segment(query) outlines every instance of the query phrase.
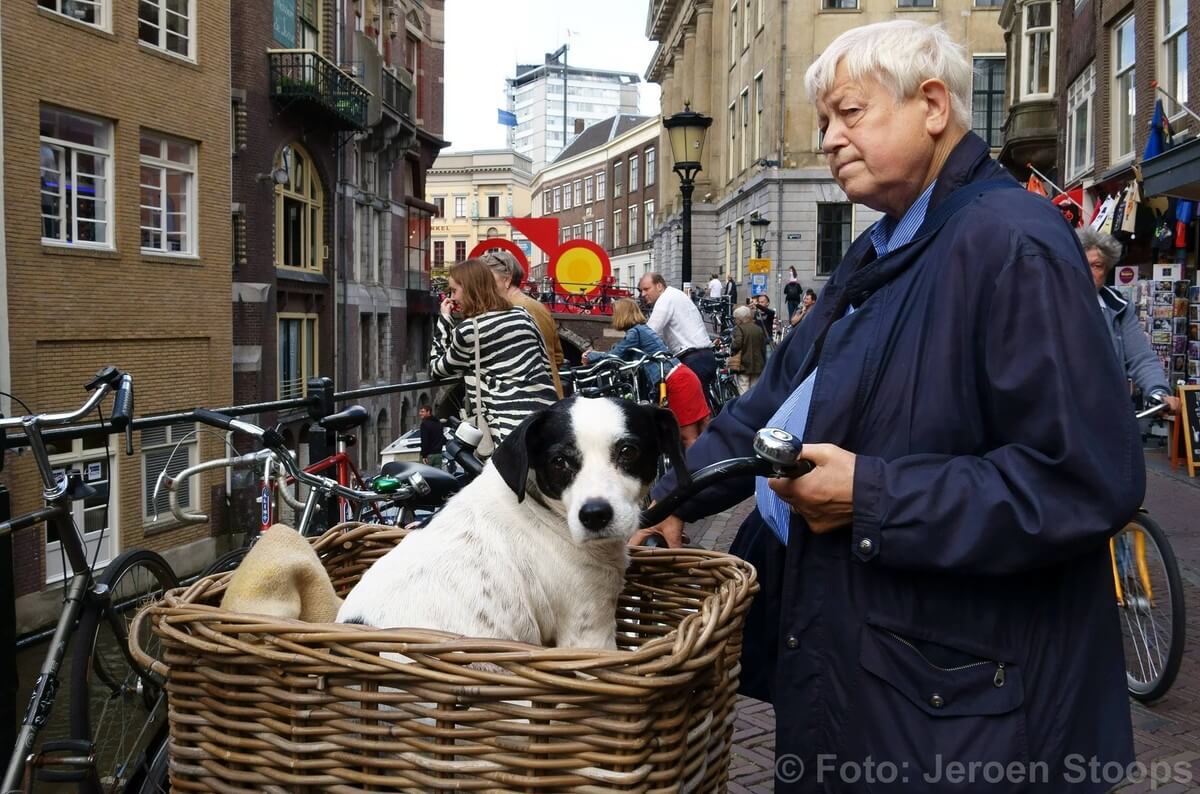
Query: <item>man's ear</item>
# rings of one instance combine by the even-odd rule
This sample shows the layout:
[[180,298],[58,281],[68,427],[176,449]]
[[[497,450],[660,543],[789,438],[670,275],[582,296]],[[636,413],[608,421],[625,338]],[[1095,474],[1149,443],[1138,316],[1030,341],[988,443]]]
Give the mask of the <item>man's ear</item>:
[[673,413],[669,410],[653,406],[647,406],[653,413],[653,418],[657,433],[658,446],[661,453],[667,455],[677,479],[678,485],[687,485],[691,483],[691,475],[687,468],[685,456],[681,441],[679,427]]
[[941,135],[953,120],[953,112],[950,92],[945,83],[937,79],[928,79],[919,85],[920,98],[924,100],[926,107],[926,127],[930,135],[935,136]]
[[492,463],[504,481],[517,497],[519,503],[525,499],[529,468],[529,455],[528,444],[530,433],[542,420],[546,412],[542,410],[527,416],[497,447],[491,458]]

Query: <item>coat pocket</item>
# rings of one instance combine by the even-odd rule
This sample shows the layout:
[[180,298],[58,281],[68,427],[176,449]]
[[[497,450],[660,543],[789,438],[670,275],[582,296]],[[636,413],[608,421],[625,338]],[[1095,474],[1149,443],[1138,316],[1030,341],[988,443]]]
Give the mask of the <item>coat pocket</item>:
[[861,631],[859,684],[850,695],[854,704],[843,744],[854,760],[894,764],[902,774],[887,790],[935,792],[950,791],[1017,791],[1030,782],[1009,770],[1028,768],[1028,753],[1024,712],[1024,690],[1021,667],[996,655],[983,656],[946,644],[925,643],[893,628],[869,623]]

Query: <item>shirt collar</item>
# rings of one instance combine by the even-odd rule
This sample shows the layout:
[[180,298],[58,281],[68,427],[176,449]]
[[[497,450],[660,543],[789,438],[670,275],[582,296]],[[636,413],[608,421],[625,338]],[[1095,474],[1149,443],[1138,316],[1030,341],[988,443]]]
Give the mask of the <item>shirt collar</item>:
[[882,256],[910,242],[924,221],[936,182],[935,179],[910,207],[898,222],[885,215],[874,224],[870,234],[872,243],[878,256]]

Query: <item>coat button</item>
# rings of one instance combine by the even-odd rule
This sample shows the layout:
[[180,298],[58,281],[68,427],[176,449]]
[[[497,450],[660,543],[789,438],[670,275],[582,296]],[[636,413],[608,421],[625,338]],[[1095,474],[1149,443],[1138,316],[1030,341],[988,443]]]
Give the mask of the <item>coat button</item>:
[[873,542],[869,539],[865,538],[860,540],[858,544],[859,551],[864,554],[870,554],[873,549]]
[[796,649],[799,644],[798,638],[793,635],[788,635],[785,641],[786,647],[789,649]]
[[930,705],[934,708],[939,709],[943,707],[945,703],[943,697],[939,694],[936,693],[931,696],[930,701]]

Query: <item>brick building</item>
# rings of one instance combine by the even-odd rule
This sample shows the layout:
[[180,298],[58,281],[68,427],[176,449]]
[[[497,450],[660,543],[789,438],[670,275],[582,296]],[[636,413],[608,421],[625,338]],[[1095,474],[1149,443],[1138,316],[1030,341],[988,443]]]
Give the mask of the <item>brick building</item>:
[[[427,377],[429,340],[437,306],[430,292],[430,224],[435,208],[425,200],[426,175],[442,146],[444,31],[443,3],[412,0],[366,0],[341,5],[343,39],[338,62],[347,64],[370,92],[366,129],[341,150],[337,217],[340,231],[336,245],[338,294],[336,383],[346,390]],[[380,451],[415,422],[417,406],[431,396],[427,393],[372,396],[356,400],[370,411],[370,420],[359,434],[359,464],[369,470],[377,469]]]
[[[560,222],[560,240],[579,239],[594,241],[610,254],[614,284],[633,289],[641,275],[654,269],[652,244],[659,192],[659,141],[661,125],[658,118],[619,114],[586,128],[552,163],[538,173],[533,182],[532,208],[534,217],[553,217]],[[545,275],[548,258],[544,252],[535,251],[532,260],[532,278],[539,279]]]
[[[0,385],[40,412],[79,405],[84,383],[105,363],[133,372],[139,416],[198,405],[225,406],[232,398],[230,360],[229,1],[192,2],[183,16],[162,0],[140,2],[39,0],[0,6],[3,85],[3,254],[0,258],[0,302],[8,306],[9,381]],[[134,434],[134,455],[126,458],[122,438],[97,436],[55,445],[53,465],[79,468],[98,494],[76,505],[76,522],[101,563],[130,547],[145,546],[166,552],[173,564],[186,569],[188,559],[211,559],[208,525],[179,526],[164,517],[165,499],[152,500],[155,482],[176,442],[184,441],[172,461],[175,468],[220,452],[219,439],[187,437],[190,424]],[[57,544],[40,526],[17,534],[14,547],[20,631],[32,628],[60,610],[63,566]],[[4,474],[16,514],[41,506],[40,484],[29,456],[9,455]],[[195,484],[185,500],[206,507],[219,492],[219,475]],[[47,53],[71,54],[53,68],[47,68]]]

